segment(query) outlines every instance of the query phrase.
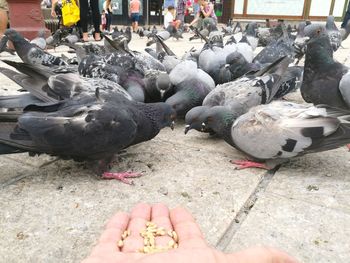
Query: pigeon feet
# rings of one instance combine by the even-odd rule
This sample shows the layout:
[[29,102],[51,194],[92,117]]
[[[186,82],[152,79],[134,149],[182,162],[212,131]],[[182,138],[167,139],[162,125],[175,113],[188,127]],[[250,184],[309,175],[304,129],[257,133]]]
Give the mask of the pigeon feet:
[[347,144],[346,146],[350,152],[350,144]]
[[230,162],[233,164],[237,165],[236,169],[240,169],[238,170],[249,168],[257,168],[269,170],[271,168],[269,168],[264,164],[250,161],[246,160],[231,160]]
[[127,180],[127,178],[136,178],[142,176],[142,173],[138,173],[126,172],[120,173],[104,172],[102,176],[103,179],[114,179],[119,180],[124,183],[131,185],[133,184],[133,181]]

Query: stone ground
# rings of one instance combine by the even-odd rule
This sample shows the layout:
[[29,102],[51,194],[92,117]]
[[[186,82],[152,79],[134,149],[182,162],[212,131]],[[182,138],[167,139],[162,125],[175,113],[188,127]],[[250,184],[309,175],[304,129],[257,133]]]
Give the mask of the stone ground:
[[[309,155],[291,160],[277,171],[267,172],[258,169],[236,170],[229,160],[245,157],[221,140],[192,131],[187,135],[183,135],[184,123],[179,121],[175,130],[165,129],[153,140],[130,148],[118,156],[113,171],[131,170],[144,173],[143,177],[134,180],[133,186],[114,181],[99,179],[83,164],[55,159],[47,156],[29,157],[25,154],[0,156],[0,204],[1,208],[0,227],[0,262],[78,262],[88,255],[100,234],[106,221],[118,210],[128,210],[139,202],[162,202],[172,207],[182,205],[192,211],[210,244],[224,251],[230,252],[256,245],[274,246],[289,252],[302,262],[347,262],[350,258],[350,175],[350,155],[345,148],[327,152]],[[179,56],[193,46],[199,48],[204,44],[199,41],[189,42],[187,33],[182,41],[168,40],[168,44]],[[1,94],[15,94],[18,86],[1,75]],[[347,63],[350,45],[349,40],[334,54],[338,60]],[[134,34],[131,49],[142,50],[145,46],[145,41]],[[290,98],[301,102],[299,93],[295,93]],[[55,53],[66,53],[67,48],[58,48]],[[1,58],[18,59],[1,53]]]

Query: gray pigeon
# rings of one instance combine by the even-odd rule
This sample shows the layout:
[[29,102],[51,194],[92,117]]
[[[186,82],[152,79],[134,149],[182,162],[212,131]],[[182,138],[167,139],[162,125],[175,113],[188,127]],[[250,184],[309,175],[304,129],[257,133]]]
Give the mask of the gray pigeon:
[[262,51],[257,54],[253,60],[253,63],[257,63],[262,64],[271,63],[277,59],[284,56],[288,56],[290,58],[294,59],[295,54],[294,53],[293,42],[289,37],[284,24],[281,25],[282,28],[283,34],[277,41],[271,41]]
[[342,40],[342,36],[339,30],[336,25],[334,20],[334,16],[329,16],[327,17],[326,28],[333,50],[335,51],[338,50],[338,49],[341,45]]
[[8,40],[9,40],[7,36],[3,35],[0,41],[0,53],[5,52],[7,52],[11,54],[11,55],[15,55],[15,51],[11,50],[13,49],[8,48],[7,43],[8,45]]
[[212,111],[204,122],[204,126],[215,131],[220,136],[228,143],[247,155],[252,160],[236,161],[231,161],[232,163],[237,164],[240,169],[253,167],[257,168],[270,169],[294,157],[300,156],[305,154],[330,150],[340,147],[350,142],[350,112],[321,105],[317,107],[287,102],[276,101],[269,104],[256,106],[243,115],[236,119],[230,110],[224,107],[218,107]]
[[81,97],[75,100],[66,100],[61,102],[45,105],[31,105],[25,108],[25,113],[1,112],[0,123],[0,151],[3,155],[7,149],[8,153],[19,152],[28,152],[32,155],[45,153],[51,155],[58,156],[64,159],[72,159],[76,161],[88,161],[94,163],[94,171],[104,178],[121,180],[126,183],[131,183],[125,178],[141,176],[140,174],[132,173],[118,173],[108,172],[109,166],[116,153],[132,145],[153,139],[163,127],[172,127],[175,113],[170,106],[164,103],[148,104],[138,103],[127,100],[123,97],[113,99],[115,100],[104,101],[96,95],[96,97]]
[[51,66],[69,65],[62,58],[51,55],[35,45],[30,43],[26,40],[16,31],[12,29],[7,29],[4,34],[6,35],[8,39],[12,42],[17,53],[23,62],[30,64],[38,64],[50,67]]
[[301,93],[305,101],[316,105],[321,104],[326,104],[335,107],[346,109],[350,109],[350,75],[349,70],[347,67],[333,59],[333,49],[329,38],[328,33],[322,25],[309,25],[305,30],[310,39],[307,44],[307,48],[305,61],[303,81],[301,88]]
[[[162,30],[164,31],[161,31],[156,34],[160,39],[164,41],[168,40],[171,36],[171,34],[166,30]],[[146,46],[150,46],[157,42],[158,41],[154,39],[154,35],[151,40],[149,40],[146,44]]]
[[197,66],[195,62],[187,60],[180,63],[171,71],[169,75],[171,82],[174,86],[175,94],[168,98],[165,102],[169,104],[176,110],[178,117],[184,117],[187,112],[194,107],[201,105],[203,100],[210,91],[215,88],[215,84],[212,78],[206,73],[202,70],[197,68]]
[[[114,95],[122,96],[128,100],[132,100],[131,96],[119,85],[117,83],[104,79],[93,78],[95,79],[85,78],[73,73],[56,73],[60,70],[49,70],[45,67],[37,65],[32,65],[4,60],[4,62],[11,66],[15,67],[20,73],[7,68],[0,68],[0,72],[18,84],[24,90],[29,92],[33,97],[27,96],[29,94],[8,96],[0,101],[0,108],[11,108],[7,106],[11,101],[14,108],[20,109],[25,107],[30,104],[37,103],[37,99],[43,102],[55,103],[61,100],[74,99],[78,97],[95,97],[96,89],[97,89],[101,98],[105,100],[113,99]],[[13,103],[17,100],[17,104]],[[34,97],[34,100],[30,100]]]
[[35,45],[41,49],[44,50],[46,49],[47,42],[46,44],[45,33],[46,35],[45,29],[41,29],[38,33],[38,37],[37,37],[30,41],[30,43]]

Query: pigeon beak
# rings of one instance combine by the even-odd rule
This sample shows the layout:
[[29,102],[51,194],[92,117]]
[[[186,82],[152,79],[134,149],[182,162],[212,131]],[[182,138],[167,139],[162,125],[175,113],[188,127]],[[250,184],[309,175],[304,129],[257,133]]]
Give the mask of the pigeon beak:
[[170,125],[170,127],[173,131],[174,130],[175,122],[176,121],[172,121]]
[[205,127],[206,127],[205,123],[203,122],[201,126],[202,126],[201,129],[202,133],[203,132],[205,131]]
[[185,132],[184,130],[185,136],[191,128],[190,125],[186,125],[185,128]]
[[162,100],[163,100],[165,92],[165,90],[160,90],[160,96]]
[[225,64],[225,68],[229,68],[230,66],[230,64]]

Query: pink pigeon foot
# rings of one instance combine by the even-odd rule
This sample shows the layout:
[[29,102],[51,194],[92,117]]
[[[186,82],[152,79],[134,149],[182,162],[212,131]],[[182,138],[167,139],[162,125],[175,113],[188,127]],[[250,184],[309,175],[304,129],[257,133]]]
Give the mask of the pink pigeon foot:
[[238,170],[249,168],[257,168],[269,170],[271,169],[264,164],[255,162],[254,162],[247,160],[231,160],[230,162],[233,164],[237,165],[237,168],[235,169],[240,169]]
[[120,173],[104,172],[102,176],[103,179],[114,179],[119,180],[124,183],[132,185],[133,183],[134,182],[126,179],[128,178],[136,178],[142,176],[142,173],[138,173],[126,172]]
[[350,144],[347,144],[346,146],[350,152]]

